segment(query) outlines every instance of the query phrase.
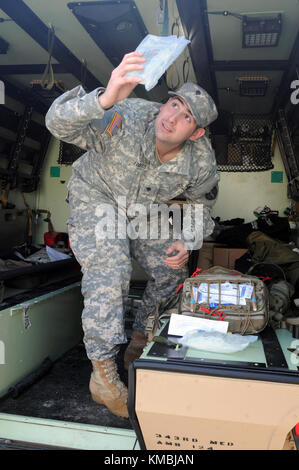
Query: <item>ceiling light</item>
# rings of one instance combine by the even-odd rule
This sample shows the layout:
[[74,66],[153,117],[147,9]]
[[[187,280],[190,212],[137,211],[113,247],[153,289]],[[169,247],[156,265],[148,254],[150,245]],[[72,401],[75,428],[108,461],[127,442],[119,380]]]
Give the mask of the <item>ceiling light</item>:
[[281,31],[282,19],[280,13],[276,18],[248,18],[247,16],[243,16],[242,26],[243,38],[243,48],[264,47],[272,47],[277,46],[279,41]]

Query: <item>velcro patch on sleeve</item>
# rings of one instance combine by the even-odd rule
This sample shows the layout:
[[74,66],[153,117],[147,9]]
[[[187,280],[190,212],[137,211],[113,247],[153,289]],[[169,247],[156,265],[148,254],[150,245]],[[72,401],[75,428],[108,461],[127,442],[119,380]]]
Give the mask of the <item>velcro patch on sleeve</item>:
[[115,112],[113,116],[112,120],[106,129],[106,131],[112,138],[116,133],[121,127],[122,123],[122,119],[121,115],[117,112]]

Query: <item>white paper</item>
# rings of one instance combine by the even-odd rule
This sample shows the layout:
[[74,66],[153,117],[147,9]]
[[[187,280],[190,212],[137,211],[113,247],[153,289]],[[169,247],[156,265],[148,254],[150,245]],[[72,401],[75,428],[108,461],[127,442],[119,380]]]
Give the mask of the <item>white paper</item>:
[[70,258],[70,256],[66,254],[51,248],[52,247],[46,246],[46,250],[49,257],[50,261],[57,261]]
[[177,314],[172,314],[170,320],[168,332],[169,335],[179,336],[183,336],[187,332],[192,330],[197,329],[205,331],[216,331],[224,333],[227,333],[229,322],[204,319],[196,317]]

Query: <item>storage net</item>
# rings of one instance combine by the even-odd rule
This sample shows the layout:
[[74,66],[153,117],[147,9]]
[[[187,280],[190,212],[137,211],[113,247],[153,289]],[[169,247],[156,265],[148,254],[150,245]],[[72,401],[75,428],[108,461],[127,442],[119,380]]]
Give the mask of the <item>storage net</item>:
[[68,165],[72,165],[79,157],[85,153],[85,150],[83,150],[75,145],[60,141],[59,151],[58,164]]
[[246,172],[263,171],[273,169],[272,156],[273,140],[274,136],[272,120],[268,117],[255,115],[234,115],[230,135],[211,135],[212,145],[215,151],[218,169],[219,171],[242,172]]

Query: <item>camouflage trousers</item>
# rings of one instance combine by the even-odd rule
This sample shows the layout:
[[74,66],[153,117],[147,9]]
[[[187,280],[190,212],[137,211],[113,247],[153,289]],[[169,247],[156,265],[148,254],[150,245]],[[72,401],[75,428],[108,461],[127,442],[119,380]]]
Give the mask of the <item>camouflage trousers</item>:
[[129,291],[129,286],[132,269],[131,262],[132,256],[143,267],[151,279],[147,283],[140,307],[138,308],[133,326],[134,330],[144,331],[147,316],[153,309],[158,302],[165,300],[170,296],[175,293],[179,285],[187,276],[187,266],[177,271],[170,268],[162,261],[167,257],[166,251],[174,241],[171,237],[167,240],[159,239],[154,240],[148,239],[109,239],[99,240],[95,233],[95,224],[88,215],[81,212],[81,220],[76,216],[76,222],[71,218],[68,225],[71,248],[82,269],[82,292],[84,299],[84,307],[82,315],[82,322],[86,352],[90,360],[100,360],[115,356],[119,350],[120,345],[127,342],[124,324],[125,305]]

